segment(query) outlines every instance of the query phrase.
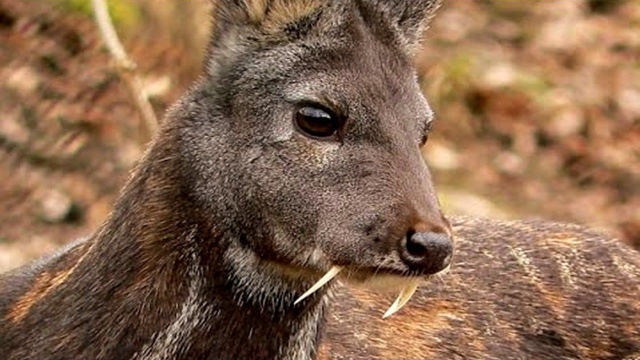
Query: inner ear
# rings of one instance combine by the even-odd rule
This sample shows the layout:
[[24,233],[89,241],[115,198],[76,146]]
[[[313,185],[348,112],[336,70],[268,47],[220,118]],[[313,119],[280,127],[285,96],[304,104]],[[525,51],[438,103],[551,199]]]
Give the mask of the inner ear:
[[214,31],[221,31],[230,30],[230,25],[241,26],[249,26],[262,33],[267,34],[273,34],[281,31],[289,26],[298,22],[308,17],[324,6],[330,0],[220,0],[214,2],[213,19],[215,27]]
[[212,19],[212,33],[205,58],[205,67],[210,75],[216,74],[223,64],[233,62],[239,54],[248,48],[264,43],[285,42],[296,40],[301,37],[305,36],[312,30],[319,26],[318,21],[323,8],[330,4],[332,0],[213,0]]
[[312,15],[320,10],[326,2],[323,0],[274,0],[266,10],[261,26],[262,30],[268,33],[274,33],[282,31],[284,29],[289,28],[294,24],[302,23]]

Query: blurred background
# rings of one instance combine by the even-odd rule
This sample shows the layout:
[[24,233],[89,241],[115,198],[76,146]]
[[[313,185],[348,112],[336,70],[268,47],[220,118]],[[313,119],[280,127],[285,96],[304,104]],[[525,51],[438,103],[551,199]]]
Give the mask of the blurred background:
[[[640,248],[640,0],[447,0],[425,37],[425,46],[416,59],[421,84],[439,119],[424,151],[433,173],[446,212],[497,218],[537,218],[582,223],[613,235]],[[91,16],[90,0],[0,0],[0,271],[14,267],[96,229],[106,217],[129,172],[143,152],[146,141],[139,136],[141,120],[132,97],[116,72],[113,61],[103,47]],[[109,4],[117,29],[131,57],[138,63],[139,72],[159,118],[197,76],[209,26],[207,0],[112,0]]]

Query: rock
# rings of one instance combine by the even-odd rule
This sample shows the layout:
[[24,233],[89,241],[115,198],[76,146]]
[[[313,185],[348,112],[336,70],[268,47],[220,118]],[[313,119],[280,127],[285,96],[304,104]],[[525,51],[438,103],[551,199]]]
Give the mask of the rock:
[[50,223],[57,223],[72,222],[78,220],[80,213],[79,208],[69,196],[58,190],[49,190],[40,196],[37,213],[37,217],[41,220]]
[[9,69],[8,72],[9,74],[5,80],[4,85],[13,90],[21,94],[26,95],[33,93],[36,89],[40,83],[40,77],[37,72],[28,66],[21,66],[14,69]]
[[461,165],[460,156],[454,149],[439,142],[432,142],[427,145],[424,150],[424,154],[430,167],[438,170],[449,171],[458,169]]
[[488,67],[488,68],[484,73],[481,80],[482,84],[490,88],[498,88],[507,87],[513,85],[517,80],[519,76],[517,69],[515,68],[513,64],[507,62],[503,62]]

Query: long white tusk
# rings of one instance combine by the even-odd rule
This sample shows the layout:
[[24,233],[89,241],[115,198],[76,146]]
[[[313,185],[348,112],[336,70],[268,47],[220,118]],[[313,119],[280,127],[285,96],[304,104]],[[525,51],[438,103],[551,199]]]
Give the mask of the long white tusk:
[[331,280],[340,273],[344,268],[340,266],[334,266],[319,280],[306,292],[295,301],[294,305],[298,303],[312,294]]
[[400,293],[398,297],[391,306],[386,312],[383,316],[383,319],[388,317],[392,315],[402,308],[411,298],[415,292],[420,282],[416,281],[406,286]]

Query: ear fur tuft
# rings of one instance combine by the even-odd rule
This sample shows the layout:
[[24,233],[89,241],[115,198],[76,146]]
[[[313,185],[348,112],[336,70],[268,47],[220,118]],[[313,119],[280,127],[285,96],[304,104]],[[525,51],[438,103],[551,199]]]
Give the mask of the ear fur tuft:
[[212,32],[205,59],[205,67],[210,75],[215,74],[223,63],[231,61],[247,46],[251,46],[263,42],[271,42],[290,41],[292,37],[303,35],[304,31],[296,33],[287,31],[289,26],[295,25],[326,6],[333,0],[212,0]]
[[327,0],[220,0],[214,2],[214,23],[221,23],[252,26],[257,30],[267,34],[272,34],[281,30],[289,24],[293,23],[317,10],[325,4]]
[[384,17],[390,24],[394,31],[400,33],[401,43],[410,50],[413,50],[418,44],[431,19],[432,19],[437,9],[441,6],[442,0],[361,0],[376,12]]

